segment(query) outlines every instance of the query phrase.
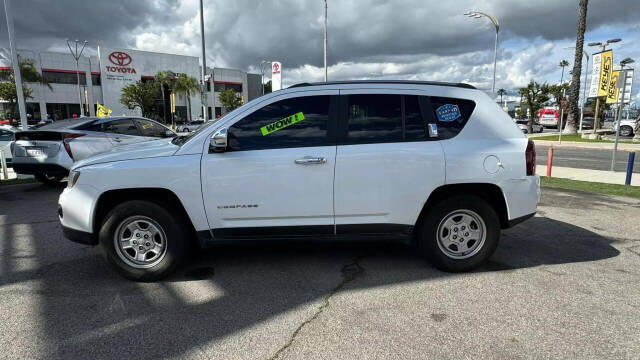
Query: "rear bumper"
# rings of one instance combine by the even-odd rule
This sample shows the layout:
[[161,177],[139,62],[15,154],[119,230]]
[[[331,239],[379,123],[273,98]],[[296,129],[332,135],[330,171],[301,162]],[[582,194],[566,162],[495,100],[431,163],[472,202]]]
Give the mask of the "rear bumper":
[[537,212],[537,206],[540,199],[540,179],[537,174],[532,176],[526,176],[521,179],[511,179],[500,182],[499,185],[503,192],[506,202],[509,222],[507,223],[511,226],[523,221],[532,216]]
[[26,163],[14,162],[12,164],[14,172],[21,174],[30,175],[43,174],[45,173],[49,175],[68,175],[69,170],[62,166],[55,164],[48,164],[44,163],[40,164],[32,163]]

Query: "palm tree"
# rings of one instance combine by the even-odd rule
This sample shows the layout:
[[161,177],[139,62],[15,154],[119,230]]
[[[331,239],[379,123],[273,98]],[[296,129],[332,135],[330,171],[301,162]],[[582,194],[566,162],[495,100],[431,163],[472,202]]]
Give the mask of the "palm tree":
[[169,89],[169,92],[173,88],[176,76],[172,71],[164,70],[157,73],[154,78],[154,83],[159,86],[161,91],[162,97],[162,106],[163,112],[164,122],[167,123],[167,119],[166,117],[167,113],[166,109],[165,86]]
[[191,106],[190,97],[191,93],[198,93],[200,90],[200,85],[199,81],[195,78],[182,73],[176,76],[173,88],[175,92],[181,94],[185,94],[187,98],[187,112],[188,120],[191,121],[191,111],[190,113]]
[[507,91],[503,88],[501,88],[497,90],[497,93],[500,97],[500,103],[502,104],[503,99],[503,95],[506,95]]
[[558,66],[560,66],[562,69],[561,79],[560,83],[564,82],[563,81],[563,79],[564,71],[565,67],[569,66],[569,64],[567,60],[561,60]]
[[577,133],[577,126],[580,116],[578,105],[578,101],[580,90],[580,81],[582,66],[584,37],[586,26],[586,21],[588,0],[579,0],[578,13],[578,24],[573,66],[571,74],[572,77],[570,94],[568,104],[568,109],[569,113],[566,126],[563,132],[573,134]]

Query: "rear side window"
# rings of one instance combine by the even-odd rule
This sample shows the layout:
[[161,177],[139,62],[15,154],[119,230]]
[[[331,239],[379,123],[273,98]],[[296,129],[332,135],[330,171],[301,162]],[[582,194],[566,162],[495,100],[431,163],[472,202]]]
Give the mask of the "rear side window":
[[346,133],[341,143],[349,144],[387,143],[394,142],[427,140],[426,131],[426,125],[417,96],[411,95],[369,94],[347,95]]
[[139,136],[138,131],[132,119],[118,119],[120,120],[115,120],[104,124],[104,131],[106,132],[119,134]]
[[243,119],[237,122],[228,129],[228,149],[232,151],[240,151],[300,147],[322,146],[335,144],[328,141],[327,136],[330,96],[309,96],[282,100],[268,105],[254,112]]
[[13,132],[5,130],[1,130],[0,128],[0,141],[13,141],[14,137]]
[[437,125],[439,138],[442,139],[448,139],[456,136],[463,128],[469,119],[475,107],[475,102],[470,100],[462,99],[439,97],[430,97],[433,115]]
[[140,119],[136,119],[137,122],[140,128],[142,135],[146,137],[156,137],[160,138],[162,137],[166,137],[166,128],[159,124],[148,120]]

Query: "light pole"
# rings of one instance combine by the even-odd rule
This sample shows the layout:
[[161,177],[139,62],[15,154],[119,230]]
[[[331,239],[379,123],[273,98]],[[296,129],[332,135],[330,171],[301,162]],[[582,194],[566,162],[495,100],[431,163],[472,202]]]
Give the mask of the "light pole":
[[[200,18],[201,36],[202,58],[202,64],[201,77],[202,85],[201,98],[203,118],[204,122],[206,123],[208,119],[206,88],[205,80],[206,72],[206,65],[205,42],[204,24],[203,5],[203,0],[200,0]],[[215,99],[215,87],[213,83],[212,85],[214,88],[214,92],[213,94]],[[215,107],[214,110],[215,113]]]
[[262,90],[262,95],[264,95],[264,65],[267,64],[271,64],[272,62],[273,61],[263,60],[260,63],[261,76]]
[[[81,57],[82,53],[88,42],[83,40],[82,44],[82,48],[78,51],[78,46],[79,40],[76,39],[72,42],[68,39],[66,39],[67,44],[71,53],[75,60],[76,64],[77,85],[81,117],[85,116],[84,106],[83,106],[81,89],[80,85],[79,68],[79,58]],[[74,43],[74,47],[72,47],[72,43]]]
[[495,33],[494,56],[493,79],[492,91],[495,95],[496,72],[497,56],[498,42],[499,26],[499,22],[496,17],[486,13],[477,11],[472,11],[464,14],[468,17],[478,19],[484,17],[488,18],[493,24],[495,29]]
[[11,11],[10,2],[12,0],[4,0],[5,12],[7,22],[9,42],[11,55],[11,61],[13,69],[19,113],[21,121],[21,126],[24,131],[28,130],[28,125],[25,107],[25,100],[23,94],[22,82],[19,65],[18,56],[16,50],[14,35],[13,16]]
[[[620,42],[622,40],[619,38],[613,38],[615,39],[610,39],[604,42],[591,42],[586,45],[591,46],[599,46],[602,48],[602,52],[606,51],[606,47],[608,44]],[[600,97],[596,96],[596,106],[594,116],[594,122],[593,131],[594,137],[596,133],[597,135],[597,129],[599,125],[599,120],[598,118],[600,102]]]
[[[581,112],[579,124],[579,132],[581,132],[582,128],[584,113],[584,105],[586,101],[586,95],[587,85],[588,87],[587,79],[589,68],[589,56],[587,52],[583,50],[583,54],[586,59],[586,62],[584,79],[583,98],[580,106]],[[571,46],[573,47],[567,47],[564,49],[574,49],[575,51],[575,47]]]
[[[611,172],[615,171],[615,166],[617,149],[619,140],[620,124],[620,115],[622,108],[624,105],[624,101],[626,86],[626,70],[623,70],[625,66],[634,62],[634,60],[630,58],[625,58],[620,62],[621,70],[619,74],[618,80],[618,84],[623,84],[617,87],[622,87],[622,91],[618,100],[618,104],[617,109],[615,123],[617,126],[616,131],[616,135],[615,139],[614,148],[612,155]],[[622,76],[622,82],[619,80]]]
[[323,0],[324,2],[324,40],[323,44],[324,66],[324,79],[326,83],[328,79],[327,62],[327,0]]

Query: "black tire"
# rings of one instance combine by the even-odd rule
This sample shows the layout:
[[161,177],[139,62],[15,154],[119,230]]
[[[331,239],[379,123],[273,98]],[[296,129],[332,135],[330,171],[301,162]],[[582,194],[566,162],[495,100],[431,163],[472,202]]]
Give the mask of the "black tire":
[[[132,200],[120,204],[113,208],[106,216],[99,233],[99,242],[104,257],[123,277],[136,281],[157,281],[169,275],[183,262],[188,250],[191,232],[184,219],[179,216],[172,215],[162,206],[152,202],[139,200]],[[160,258],[159,262],[148,268],[135,267],[125,261],[116,248],[115,240],[116,232],[123,222],[135,216],[141,216],[153,220],[161,229],[166,237],[164,255]]]
[[[420,251],[435,267],[441,270],[451,272],[462,272],[469,271],[483,264],[494,252],[499,242],[501,227],[498,215],[491,205],[481,198],[471,195],[458,195],[441,201],[429,210],[419,230],[417,244]],[[484,243],[477,246],[477,252],[468,258],[458,259],[448,256],[440,247],[438,243],[438,226],[454,212],[459,210],[471,211],[479,216],[484,223],[486,228]]]
[[633,128],[629,126],[625,125],[620,127],[620,135],[623,136],[629,136],[633,135]]
[[56,185],[60,183],[60,182],[64,177],[64,175],[49,175],[44,173],[42,174],[37,174],[33,176],[40,182],[49,185]]

